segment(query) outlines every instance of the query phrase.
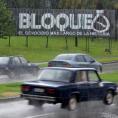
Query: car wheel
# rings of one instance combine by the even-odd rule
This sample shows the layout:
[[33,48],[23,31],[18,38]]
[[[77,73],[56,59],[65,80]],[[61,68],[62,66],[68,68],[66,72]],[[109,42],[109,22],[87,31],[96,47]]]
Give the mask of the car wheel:
[[113,102],[114,96],[112,91],[108,91],[105,96],[104,101],[105,104],[107,105],[111,105]]
[[9,72],[8,77],[11,79],[15,79],[16,78],[16,74],[13,72]]
[[61,105],[61,108],[64,109],[67,107],[67,103],[63,102]]
[[38,75],[38,69],[34,69],[32,75],[37,77]]
[[75,110],[77,107],[77,102],[78,104],[76,96],[71,96],[68,102],[68,109],[71,110]]

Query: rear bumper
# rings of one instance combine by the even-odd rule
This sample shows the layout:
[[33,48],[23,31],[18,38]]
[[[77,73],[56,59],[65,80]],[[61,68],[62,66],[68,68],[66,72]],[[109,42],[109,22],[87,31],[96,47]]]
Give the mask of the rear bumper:
[[25,99],[38,100],[49,102],[57,103],[55,102],[57,102],[56,97],[45,96],[35,95],[25,94],[21,94],[21,97],[25,98]]

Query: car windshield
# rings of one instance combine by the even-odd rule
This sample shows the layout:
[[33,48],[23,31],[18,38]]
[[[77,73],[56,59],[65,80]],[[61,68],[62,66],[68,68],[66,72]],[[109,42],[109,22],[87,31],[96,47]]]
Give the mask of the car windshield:
[[54,58],[57,60],[72,60],[73,59],[73,55],[60,55]]
[[61,82],[70,82],[71,77],[72,73],[72,72],[68,70],[54,69],[45,69],[40,71],[38,79],[42,81],[48,81]]
[[0,64],[7,64],[9,60],[9,57],[0,57]]

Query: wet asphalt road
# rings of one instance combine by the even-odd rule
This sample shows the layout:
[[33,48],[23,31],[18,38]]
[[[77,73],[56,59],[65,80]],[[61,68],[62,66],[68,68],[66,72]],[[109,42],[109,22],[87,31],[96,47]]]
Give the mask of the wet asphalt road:
[[27,74],[20,76],[20,78],[18,78],[12,79],[14,78],[11,79],[7,77],[9,76],[5,75],[0,75],[0,84],[7,83],[20,82],[29,81],[38,79],[35,75],[35,77],[30,74],[25,75]]
[[101,102],[96,101],[92,102],[86,102],[80,103],[78,104],[78,108],[74,111],[69,111],[65,109],[60,109],[60,104],[54,105],[48,104],[44,104],[42,108],[40,108],[33,106],[28,105],[26,100],[14,101],[12,102],[0,103],[0,118],[118,118],[118,97],[116,97],[113,104],[109,106],[105,105],[100,101]]
[[111,63],[103,64],[103,72],[109,72],[118,71],[118,62],[116,63]]
[[[31,76],[33,75],[24,75],[19,78],[15,79],[11,79],[7,77],[9,76],[3,75],[1,76],[0,77],[0,84],[4,83],[8,83],[12,82],[10,83],[15,82],[21,82],[26,81],[35,80],[38,78]],[[117,71],[118,73],[118,61],[117,63],[113,63],[103,64],[103,73]]]

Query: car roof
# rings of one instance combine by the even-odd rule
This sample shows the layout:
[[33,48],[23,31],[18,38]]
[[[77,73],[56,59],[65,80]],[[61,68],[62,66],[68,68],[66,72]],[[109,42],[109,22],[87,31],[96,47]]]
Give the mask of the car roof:
[[71,55],[75,56],[76,55],[86,55],[88,54],[80,53],[65,53],[57,55],[58,56]]
[[11,56],[0,56],[1,57],[6,57],[10,58],[15,57],[24,57],[19,55],[13,56],[9,55]]
[[96,71],[96,69],[92,68],[73,68],[61,67],[45,67],[41,69],[57,69],[68,70],[72,71],[83,70],[91,70]]

